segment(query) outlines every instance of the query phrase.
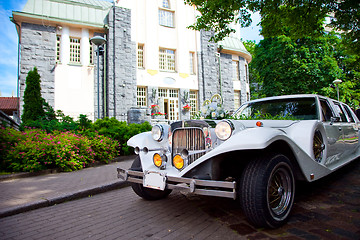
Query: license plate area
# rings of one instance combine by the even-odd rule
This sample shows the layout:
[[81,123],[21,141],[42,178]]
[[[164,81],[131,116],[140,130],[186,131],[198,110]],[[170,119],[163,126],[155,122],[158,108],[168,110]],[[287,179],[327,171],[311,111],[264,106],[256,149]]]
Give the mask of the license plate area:
[[143,181],[143,186],[146,187],[159,190],[164,190],[166,185],[166,178],[165,174],[160,173],[156,172],[149,171],[145,171]]

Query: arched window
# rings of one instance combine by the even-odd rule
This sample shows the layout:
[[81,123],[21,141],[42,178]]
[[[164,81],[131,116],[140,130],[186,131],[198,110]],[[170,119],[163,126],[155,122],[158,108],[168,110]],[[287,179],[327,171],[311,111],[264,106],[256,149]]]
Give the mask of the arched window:
[[169,0],[163,0],[162,5],[163,8],[167,8],[170,9],[170,5]]
[[163,6],[159,7],[159,24],[162,26],[170,27],[174,27],[174,11],[170,9],[170,5],[169,0],[164,0],[162,1],[162,5]]

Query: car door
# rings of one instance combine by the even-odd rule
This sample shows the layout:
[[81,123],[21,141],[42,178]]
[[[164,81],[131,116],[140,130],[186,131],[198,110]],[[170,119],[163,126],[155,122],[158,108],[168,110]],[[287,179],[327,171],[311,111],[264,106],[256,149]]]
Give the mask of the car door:
[[343,134],[342,128],[338,114],[336,114],[334,109],[329,106],[332,106],[328,100],[320,98],[320,102],[322,113],[322,118],[323,124],[326,134],[326,138],[327,144],[326,149],[327,153],[326,158],[324,162],[324,165],[330,168],[332,167],[330,166],[339,162],[344,151],[344,147]]
[[357,150],[359,146],[359,131],[358,126],[353,115],[352,111],[348,106],[344,104],[340,104],[342,112],[346,117],[346,122],[343,122],[343,127],[342,125],[344,137],[345,152],[344,157],[349,158],[353,158],[356,156],[353,156]]

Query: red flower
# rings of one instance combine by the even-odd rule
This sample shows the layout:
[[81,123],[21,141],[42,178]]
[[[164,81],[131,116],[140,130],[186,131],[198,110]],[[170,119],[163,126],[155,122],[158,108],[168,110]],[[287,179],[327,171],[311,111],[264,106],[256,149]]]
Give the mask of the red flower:
[[191,105],[190,107],[188,104],[184,106],[183,109],[188,111],[189,110],[191,109]]

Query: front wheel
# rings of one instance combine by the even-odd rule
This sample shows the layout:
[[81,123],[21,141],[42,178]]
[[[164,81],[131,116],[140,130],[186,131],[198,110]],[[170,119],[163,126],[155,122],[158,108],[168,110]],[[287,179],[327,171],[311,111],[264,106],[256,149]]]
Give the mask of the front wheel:
[[271,154],[270,157],[262,157],[250,162],[245,169],[240,180],[239,198],[243,210],[250,222],[259,227],[276,228],[282,225],[288,220],[289,214],[293,206],[295,191],[295,181],[292,169],[292,165],[287,157],[281,154]]
[[[146,200],[157,200],[165,198],[170,194],[172,190],[168,189],[166,189],[163,191],[149,188],[145,187],[141,184],[135,183],[131,183],[131,186],[134,192],[139,196]],[[137,171],[142,171],[141,160],[140,162],[140,157],[137,157],[132,164],[131,168],[130,169]]]

